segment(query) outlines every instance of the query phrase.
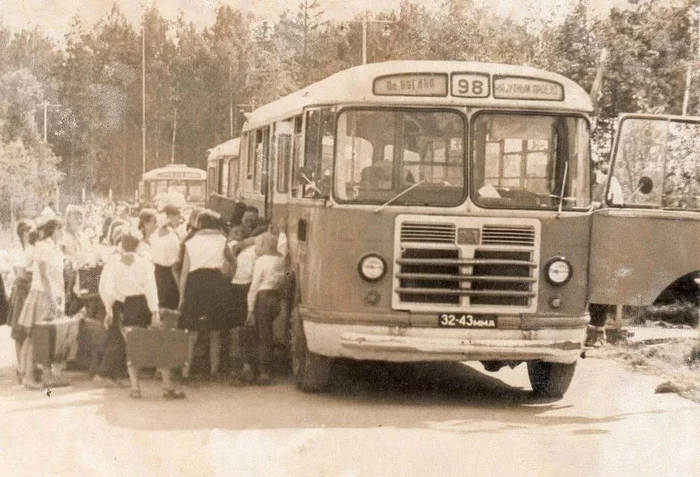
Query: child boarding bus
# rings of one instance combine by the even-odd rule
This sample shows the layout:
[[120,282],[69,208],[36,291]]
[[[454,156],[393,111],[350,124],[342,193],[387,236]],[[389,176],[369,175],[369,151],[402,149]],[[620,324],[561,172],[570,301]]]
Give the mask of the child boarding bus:
[[534,392],[546,396],[561,396],[567,390],[585,339],[591,217],[589,95],[575,83],[559,75],[528,67],[480,63],[425,61],[397,61],[350,68],[258,109],[248,116],[241,139],[238,198],[261,209],[288,238],[290,275],[294,283],[288,316],[294,375],[301,390],[320,391],[327,385],[334,358],[392,361],[480,361],[488,371],[526,363]]
[[181,164],[170,164],[164,167],[150,170],[143,175],[139,188],[139,201],[143,204],[149,203],[155,206],[166,202],[175,203],[180,206],[193,205],[204,205],[206,180],[206,171]]
[[589,298],[591,303],[613,305],[621,312],[621,305],[642,307],[684,302],[694,310],[698,302],[698,287],[694,280],[700,273],[700,124],[700,118],[654,115],[627,114],[619,118],[609,174],[599,174],[599,186],[606,191],[599,199],[604,207],[593,214],[590,271],[590,287]]

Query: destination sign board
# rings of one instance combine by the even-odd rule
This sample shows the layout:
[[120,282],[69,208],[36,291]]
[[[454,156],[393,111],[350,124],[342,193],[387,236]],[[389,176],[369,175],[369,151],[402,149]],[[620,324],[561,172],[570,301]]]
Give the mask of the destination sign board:
[[514,76],[496,76],[494,79],[494,85],[493,90],[494,98],[501,99],[543,100],[546,101],[564,101],[564,90],[563,85],[552,81],[530,78]]
[[446,74],[424,73],[417,73],[415,74],[402,74],[383,76],[375,79],[373,85],[373,91],[375,95],[380,96],[447,96],[448,92],[448,78]]
[[157,174],[155,179],[178,180],[203,180],[200,174],[196,172],[176,171],[165,171]]

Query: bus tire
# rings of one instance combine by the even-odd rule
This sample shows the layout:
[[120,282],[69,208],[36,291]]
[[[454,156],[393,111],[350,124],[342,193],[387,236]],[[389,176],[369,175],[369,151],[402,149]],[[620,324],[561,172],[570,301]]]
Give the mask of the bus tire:
[[332,360],[330,358],[312,353],[308,349],[302,322],[298,310],[296,306],[292,313],[292,335],[291,339],[292,369],[298,389],[304,392],[312,393],[325,391],[328,387]]
[[576,363],[566,364],[544,362],[537,360],[527,362],[528,374],[533,391],[537,396],[549,398],[560,398],[566,393],[572,380],[575,371]]

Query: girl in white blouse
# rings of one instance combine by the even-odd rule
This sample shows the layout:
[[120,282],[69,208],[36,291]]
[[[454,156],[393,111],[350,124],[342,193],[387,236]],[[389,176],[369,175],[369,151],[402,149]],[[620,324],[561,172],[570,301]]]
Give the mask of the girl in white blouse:
[[[220,215],[210,210],[204,210],[199,214],[197,226],[199,230],[186,242],[180,282],[182,302],[180,308],[181,314],[180,327],[198,332],[206,331],[210,332],[210,371],[212,376],[218,375],[221,343],[221,332],[228,332],[232,327],[232,321],[229,315],[231,310],[231,284],[221,272],[224,267],[226,242],[226,238],[221,231]],[[183,369],[183,377],[189,380],[189,368]],[[194,346],[190,346],[191,359],[194,353]]]
[[59,245],[62,236],[64,223],[61,218],[53,217],[45,220],[38,228],[40,240],[36,243],[31,270],[32,274],[31,286],[21,313],[18,320],[18,324],[26,335],[20,354],[20,371],[24,385],[32,389],[41,389],[34,376],[33,344],[31,335],[34,324],[59,318],[62,314],[65,300],[64,277],[64,257]]
[[[125,358],[124,328],[137,327],[145,328],[160,321],[158,313],[159,303],[153,264],[148,260],[136,253],[140,243],[139,232],[129,230],[122,234],[119,255],[105,265],[99,284],[99,292],[107,311],[106,322],[112,332],[105,353]],[[163,394],[166,399],[180,399],[185,397],[184,393],[173,390],[170,379],[170,369],[162,368],[161,372],[163,380]],[[141,393],[138,378],[138,370],[132,366],[127,366],[132,389],[130,394],[131,398],[141,398]]]
[[180,209],[169,204],[164,210],[167,218],[167,223],[151,232],[155,218],[152,209],[144,209],[140,216],[140,221],[143,225],[145,238],[150,248],[150,255],[155,267],[155,271],[160,307],[174,310],[178,308],[179,300],[179,291],[174,267],[179,260],[181,242],[177,230],[180,219]]

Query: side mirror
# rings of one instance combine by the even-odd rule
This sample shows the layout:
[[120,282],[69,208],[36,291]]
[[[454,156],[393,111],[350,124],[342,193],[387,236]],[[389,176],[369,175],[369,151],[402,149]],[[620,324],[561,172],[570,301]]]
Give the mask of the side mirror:
[[641,177],[638,183],[638,190],[643,194],[649,194],[653,189],[653,184],[654,186],[652,179],[647,176],[642,176],[644,177]]
[[306,167],[302,167],[297,170],[296,177],[297,181],[307,185],[313,182],[313,174],[311,169]]

